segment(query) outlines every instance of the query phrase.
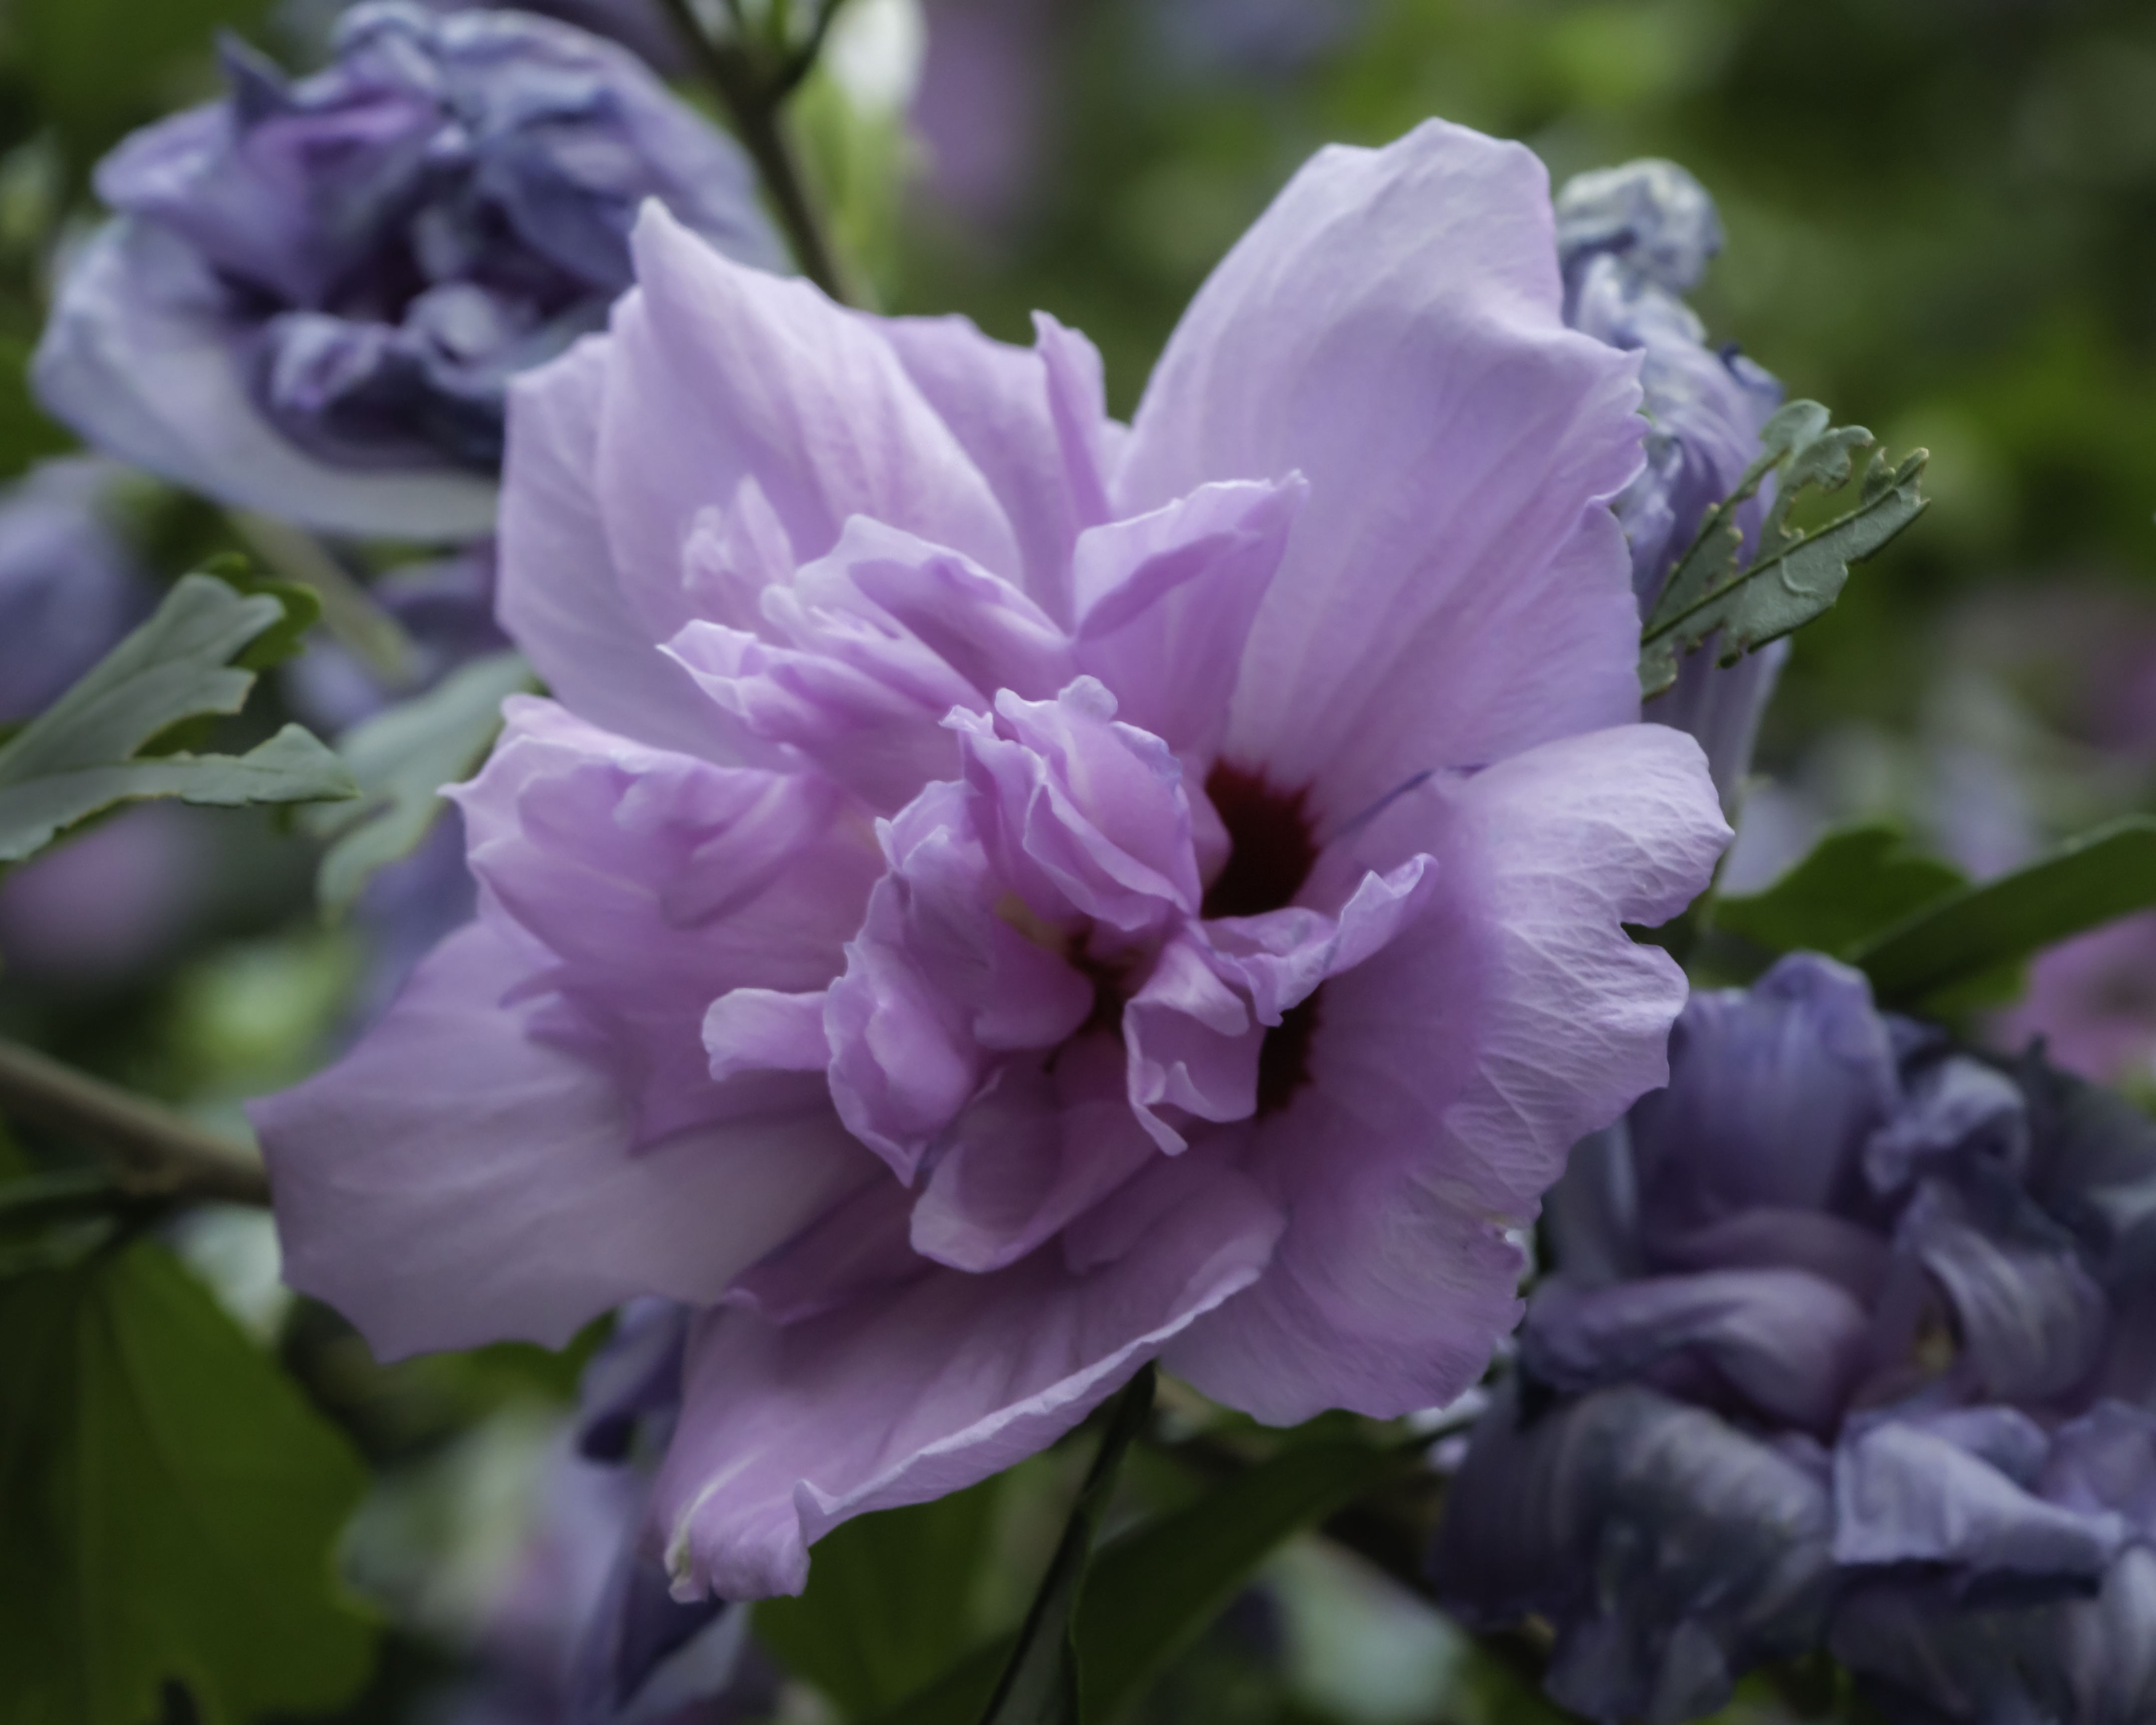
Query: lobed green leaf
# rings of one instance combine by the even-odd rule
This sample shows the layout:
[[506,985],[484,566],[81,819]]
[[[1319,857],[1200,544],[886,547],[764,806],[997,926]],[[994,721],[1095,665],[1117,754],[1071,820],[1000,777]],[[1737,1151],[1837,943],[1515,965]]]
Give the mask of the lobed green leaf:
[[1712,925],[1776,952],[1806,949],[1845,957],[1857,943],[1968,884],[1960,870],[1912,848],[1904,828],[1890,821],[1869,821],[1842,827],[1827,833],[1808,855],[1759,893],[1714,900]]
[[[1334,1512],[1399,1478],[1408,1461],[1401,1451],[1342,1439],[1295,1445],[1178,1508],[1107,1544],[1092,1564],[1075,1615],[1080,1688],[1086,1725],[1106,1725],[1142,1696],[1147,1686],[1233,1601],[1270,1553],[1292,1537]],[[1012,1653],[1009,1637],[976,1651],[909,1700],[874,1717],[873,1725],[973,1725]]]
[[192,573],[178,582],[157,609],[46,710],[0,746],[0,864],[23,860],[69,827],[119,802],[161,796],[217,806],[323,801],[356,794],[352,776],[335,755],[299,726],[289,725],[241,757],[175,753],[136,758],[163,732],[189,719],[239,711],[254,683],[254,672],[233,663],[261,639],[290,625],[286,602],[278,593],[240,593],[223,580]]
[[2156,906],[2156,818],[2136,814],[2090,831],[2020,869],[1936,898],[1851,946],[1844,955],[1866,972],[1882,1004],[1912,1006],[1968,989],[2048,947],[2126,915]]
[[[1851,566],[1876,553],[1928,506],[1919,484],[1928,455],[1919,449],[1894,468],[1875,454],[1852,509],[1817,529],[1797,532],[1787,524],[1803,493],[1840,491],[1851,478],[1854,452],[1874,442],[1863,427],[1831,427],[1825,408],[1801,399],[1784,404],[1761,430],[1763,449],[1732,495],[1709,508],[1692,542],[1667,578],[1642,628],[1640,673],[1644,699],[1665,692],[1675,682],[1680,657],[1717,636],[1717,663],[1732,665],[1746,653],[1784,636],[1831,608],[1846,584]],[[1754,557],[1739,568],[1743,538],[1738,516],[1771,472],[1778,476],[1776,497],[1763,521]]]
[[0,1717],[13,1725],[141,1725],[160,1716],[166,1685],[182,1685],[204,1725],[234,1725],[270,1711],[321,1710],[352,1697],[369,1670],[370,1630],[334,1596],[331,1547],[365,1487],[365,1471],[346,1445],[167,1252],[143,1241],[59,1270],[0,1281],[0,1500],[10,1507],[0,1554]]
[[304,819],[310,830],[329,841],[317,875],[317,897],[326,914],[335,916],[347,908],[377,870],[415,850],[443,809],[440,787],[467,778],[485,757],[502,724],[501,705],[508,696],[538,686],[520,654],[507,650],[472,661],[423,696],[389,709],[359,726],[343,739],[338,752],[358,787],[358,799],[311,810]]

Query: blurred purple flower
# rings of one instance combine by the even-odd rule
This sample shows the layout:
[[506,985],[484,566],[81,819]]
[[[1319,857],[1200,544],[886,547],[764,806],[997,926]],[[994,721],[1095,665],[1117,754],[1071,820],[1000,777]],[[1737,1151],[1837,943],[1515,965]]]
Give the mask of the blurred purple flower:
[[925,146],[928,182],[936,198],[976,223],[992,228],[1010,225],[1024,214],[1040,178],[1055,111],[1052,74],[1070,8],[1061,0],[925,0],[928,39],[911,119]]
[[319,634],[310,640],[307,652],[283,668],[282,693],[300,717],[317,730],[332,733],[345,731],[413,694],[431,688],[453,670],[472,660],[510,645],[495,616],[497,551],[492,539],[482,539],[449,556],[399,565],[374,578],[367,585],[368,595],[402,629],[410,655],[403,680],[393,686],[342,643]]
[[[615,43],[632,51],[663,77],[672,80],[691,69],[688,44],[684,41],[663,0],[522,0],[513,7],[506,0],[415,0],[430,12],[444,14],[474,10],[513,10],[552,18]],[[337,19],[364,0],[283,0],[275,13],[278,35],[304,49],[302,64],[327,55]]]
[[2041,1036],[2046,1057],[2065,1069],[2100,1082],[2156,1087],[2156,913],[2145,913],[2117,921],[2045,951],[2030,962],[2025,993],[2013,1008],[1995,1016],[1987,1028],[1991,1040],[2003,1046],[2017,1047]]
[[202,811],[155,801],[122,809],[0,877],[0,960],[12,978],[57,991],[99,990],[134,981],[173,952],[201,917],[211,896],[219,860]]
[[[468,661],[509,645],[495,618],[495,547],[486,539],[449,557],[397,567],[370,583],[371,598],[401,627],[408,650],[408,676],[394,688],[337,640],[317,634],[304,655],[282,667],[283,694],[300,718],[332,736],[347,732],[398,701],[425,692]],[[370,942],[369,961],[346,1017],[346,1034],[354,1038],[381,1018],[422,959],[448,934],[470,920],[476,906],[476,886],[465,858],[463,822],[453,805],[444,807],[417,850],[378,870],[353,906],[353,922]]]
[[1337,44],[1360,23],[1368,0],[1153,0],[1139,10],[1149,33],[1170,65],[1200,74],[1285,74],[1299,69]]
[[288,1271],[393,1353],[512,1335],[554,1341],[637,1293],[694,1306],[684,1404],[654,1499],[678,1591],[745,1597],[801,1588],[810,1543],[850,1515],[952,1491],[1050,1442],[1154,1355],[1211,1395],[1276,1422],[1338,1405],[1387,1416],[1445,1401],[1478,1374],[1513,1316],[1518,1252],[1508,1241],[1576,1138],[1660,1081],[1682,974],[1621,927],[1670,917],[1702,887],[1728,833],[1691,739],[1637,722],[1636,611],[1612,499],[1638,465],[1635,361],[1565,329],[1546,179],[1530,152],[1434,121],[1387,150],[1323,151],[1233,251],[1185,316],[1129,429],[1106,419],[1096,352],[1045,317],[1030,352],[989,341],[963,319],[877,321],[729,261],[654,210],[636,232],[639,285],[597,339],[517,387],[503,522],[501,615],[557,701],[517,701],[491,762],[462,793],[481,913],[425,963],[388,1019],[341,1066],[254,1110],[275,1173]]
[[681,1352],[687,1315],[681,1307],[649,1301],[630,1303],[613,1336],[587,1368],[578,1418],[546,1467],[534,1520],[481,1624],[472,1651],[478,1670],[449,1716],[449,1725],[742,1725],[767,1717],[776,1697],[776,1674],[749,1639],[747,1610],[715,1598],[682,1603],[671,1598],[666,1573],[641,1541],[651,1482],[648,1455],[663,1444],[680,1403]]
[[743,260],[775,267],[780,258],[739,151],[624,50],[556,22],[515,13],[434,13],[388,1],[357,8],[339,23],[333,65],[295,83],[237,40],[224,44],[230,96],[139,131],[99,166],[98,193],[119,213],[68,270],[33,372],[43,403],[92,444],[212,497],[331,531],[419,538],[467,538],[490,527],[507,380],[603,323],[608,305],[631,281],[628,229],[648,197]]
[[2006,1068],[1958,1052],[1938,1033],[1876,1012],[1860,974],[1801,953],[1780,961],[1753,989],[1695,994],[1672,1035],[1671,1084],[1578,1147],[1546,1211],[1553,1267],[1529,1302],[1516,1382],[1477,1429],[1435,1553],[1440,1586],[1471,1620],[1486,1625],[1540,1612],[1559,1630],[1548,1687],[1560,1702],[1598,1720],[1679,1721],[1716,1710],[1745,1666],[1825,1645],[1874,1684],[1894,1717],[2022,1725],[2129,1725],[2156,1704],[2156,1127],[2123,1102],[2033,1060]]
[[[0,492],[0,723],[23,721],[42,711],[150,613],[157,591],[110,516],[122,470],[97,458],[74,457],[45,462]],[[8,872],[0,884],[0,953],[11,973],[52,987],[105,987],[128,978],[169,951],[198,906],[210,864],[193,812],[157,803],[123,811],[72,838],[65,847]]]
[[0,724],[25,721],[44,709],[149,614],[157,591],[111,519],[112,494],[121,470],[95,458],[73,457],[43,463],[0,492]]
[[[1567,322],[1615,347],[1641,352],[1642,410],[1649,421],[1645,465],[1616,504],[1632,552],[1635,588],[1643,616],[1650,609],[1675,562],[1690,545],[1707,508],[1732,491],[1759,449],[1758,431],[1783,399],[1779,382],[1732,348],[1708,348],[1705,327],[1681,297],[1697,285],[1724,239],[1711,197],[1686,171],[1667,161],[1646,160],[1576,177],[1557,196],[1558,244],[1565,275]],[[1704,747],[1726,810],[1734,810],[1762,714],[1787,653],[1787,642],[1777,642],[1725,670],[1714,667],[1711,647],[1684,660],[1676,685],[1644,710],[1646,718],[1692,733]],[[1755,539],[1772,487],[1743,511],[1748,542]]]

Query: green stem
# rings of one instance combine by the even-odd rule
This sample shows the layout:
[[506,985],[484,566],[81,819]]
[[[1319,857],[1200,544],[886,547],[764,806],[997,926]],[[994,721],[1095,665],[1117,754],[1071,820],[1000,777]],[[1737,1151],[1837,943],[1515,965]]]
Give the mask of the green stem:
[[270,1203],[267,1173],[244,1147],[131,1092],[74,1070],[21,1045],[0,1039],[0,1111],[64,1134],[110,1164],[130,1194],[216,1200],[265,1207]]
[[689,0],[665,0],[669,11],[725,109],[736,135],[757,167],[802,273],[839,304],[849,303],[833,250],[824,234],[782,122],[785,96],[808,69],[808,61],[795,56],[767,72],[757,48],[744,35],[728,44],[715,42],[703,27]]

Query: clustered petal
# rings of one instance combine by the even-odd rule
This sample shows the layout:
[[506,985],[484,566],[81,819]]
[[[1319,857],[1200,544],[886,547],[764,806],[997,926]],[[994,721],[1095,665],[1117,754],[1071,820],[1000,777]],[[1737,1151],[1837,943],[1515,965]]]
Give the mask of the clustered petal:
[[1517,1312],[1512,1244],[1573,1143],[1658,1083],[1684,979],[1668,956],[1625,935],[1689,903],[1728,835],[1697,744],[1637,721],[1635,601],[1612,501],[1639,464],[1634,359],[1568,329],[1545,181],[1528,152],[1434,122],[1385,151],[1327,150],[1301,172],[1200,293],[1127,429],[1106,418],[1098,354],[1046,318],[1030,351],[993,343],[962,321],[879,321],[728,260],[654,205],[634,236],[637,280],[609,326],[512,387],[501,540],[501,615],[555,696],[520,702],[464,805],[481,909],[343,1065],[257,1108],[294,1283],[337,1304],[387,1353],[516,1335],[554,1343],[625,1297],[654,1294],[690,1307],[680,1408],[652,1510],[680,1595],[798,1590],[812,1543],[845,1517],[957,1489],[1042,1446],[1155,1357],[1212,1395],[1276,1421],[1339,1405],[1385,1417],[1447,1400],[1476,1375]]
[[98,167],[97,193],[116,213],[69,270],[34,364],[34,382],[45,406],[103,449],[222,501],[341,531],[463,539],[490,527],[508,379],[603,324],[609,304],[632,280],[627,237],[639,206],[650,197],[742,259],[776,268],[783,254],[756,206],[745,158],[625,50],[554,21],[512,12],[434,13],[407,0],[382,0],[340,18],[328,68],[296,81],[234,39],[222,49],[229,95],[135,133]]
[[2128,1725],[2156,1704],[2146,1648],[2156,1626],[2156,1370],[2138,1334],[2150,1305],[2156,1130],[2127,1105],[2029,1058],[1995,1064],[1957,1050],[1941,1034],[1875,1011],[1863,977],[1828,959],[1794,954],[1748,989],[1696,994],[1672,1035],[1671,1084],[1578,1148],[1548,1210],[1553,1263],[1522,1324],[1517,1378],[1476,1430],[1435,1556],[1440,1587],[1473,1622],[1542,1612],[1558,1627],[1551,1693],[1589,1717],[1676,1721],[1716,1710],[1746,1666],[1824,1645],[1873,1685],[1894,1716],[1998,1724]]

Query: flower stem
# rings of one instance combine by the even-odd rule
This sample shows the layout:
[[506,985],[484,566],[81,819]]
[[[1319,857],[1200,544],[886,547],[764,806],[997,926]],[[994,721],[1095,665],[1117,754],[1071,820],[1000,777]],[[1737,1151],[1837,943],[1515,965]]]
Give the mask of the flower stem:
[[685,38],[699,66],[721,100],[733,129],[759,172],[802,273],[837,303],[849,303],[837,262],[783,126],[783,111],[787,97],[808,70],[820,44],[824,25],[836,10],[839,0],[827,0],[810,41],[801,50],[774,58],[742,31],[732,42],[716,42],[701,23],[690,0],[665,0],[670,13]]
[[69,1067],[23,1045],[0,1038],[0,1111],[67,1135],[111,1165],[130,1194],[216,1200],[266,1207],[270,1200],[267,1173],[244,1147],[136,1095]]

